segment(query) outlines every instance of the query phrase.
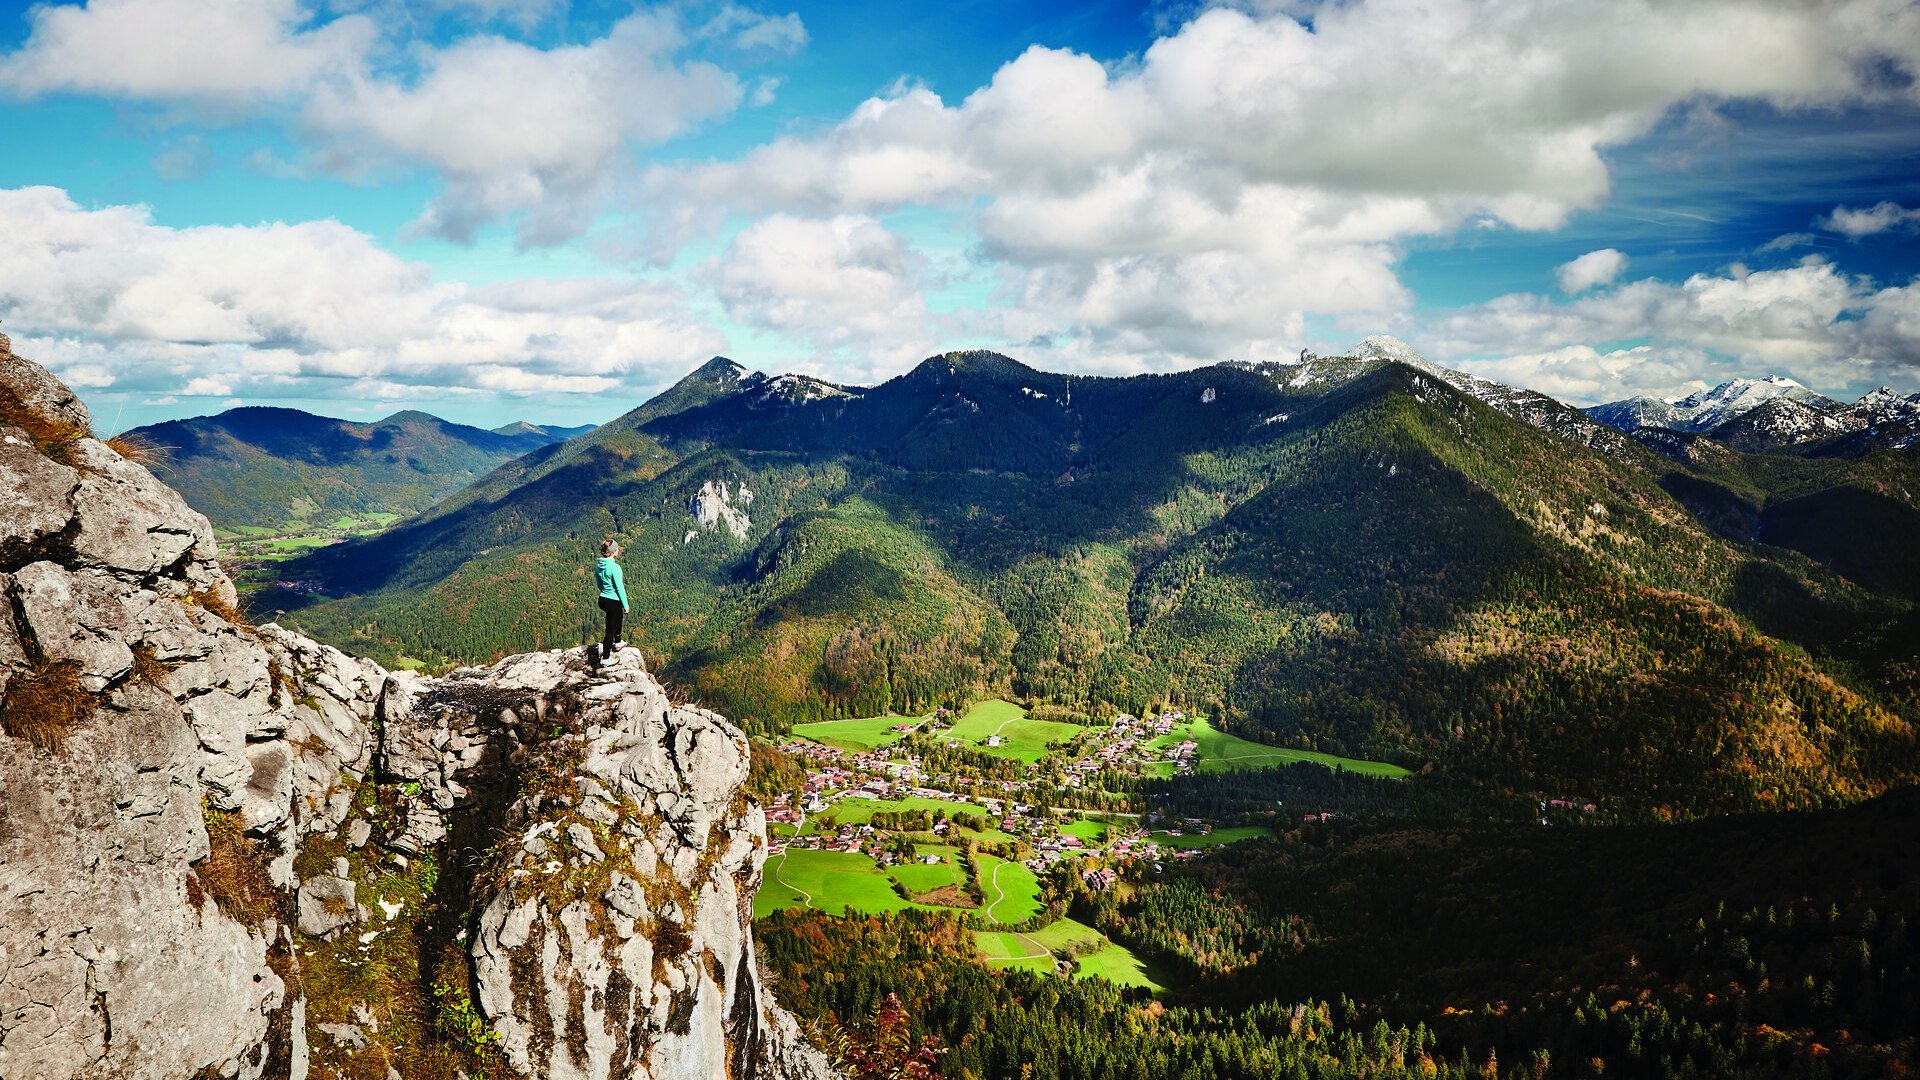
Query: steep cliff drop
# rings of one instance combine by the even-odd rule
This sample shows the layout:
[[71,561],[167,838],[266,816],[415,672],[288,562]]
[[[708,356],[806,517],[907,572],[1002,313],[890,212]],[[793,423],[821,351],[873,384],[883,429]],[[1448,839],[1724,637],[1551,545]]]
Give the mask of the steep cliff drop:
[[813,1078],[831,1073],[763,988],[748,921],[765,851],[764,817],[744,794],[747,742],[722,716],[671,702],[631,652],[596,671],[580,650],[524,655],[436,679],[386,670],[275,626],[247,626],[205,520],[137,462],[138,451],[97,442],[73,393],[0,342],[0,1080],[312,1077]]

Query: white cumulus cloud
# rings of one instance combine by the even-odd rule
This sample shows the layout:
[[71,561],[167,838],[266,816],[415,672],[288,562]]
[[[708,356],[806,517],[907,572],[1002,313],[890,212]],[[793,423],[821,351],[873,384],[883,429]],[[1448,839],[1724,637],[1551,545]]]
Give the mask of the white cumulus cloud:
[[600,208],[630,145],[659,143],[737,105],[744,91],[736,77],[708,62],[675,60],[685,36],[672,18],[643,12],[624,17],[604,37],[588,44],[541,49],[502,37],[484,36],[423,53],[421,78],[410,84],[359,78],[319,88],[305,112],[306,125],[348,162],[383,157],[429,166],[445,178],[446,188],[416,224],[423,231],[465,241],[482,224],[521,211],[520,236],[524,243],[549,244],[580,234]]
[[[414,41],[404,7],[371,5],[366,13],[331,14],[346,5],[289,0],[91,0],[33,7],[30,35],[17,50],[0,58],[0,90],[30,96],[61,91],[166,106],[170,121],[193,118],[212,123],[263,118],[279,122],[313,151],[302,172],[332,171],[361,180],[393,166],[431,170],[444,187],[415,223],[416,230],[465,242],[483,225],[515,216],[522,245],[553,245],[581,234],[607,205],[638,153],[731,112],[749,97],[748,87],[735,72],[695,55],[703,44],[719,42],[736,57],[790,53],[806,44],[806,31],[797,14],[772,16],[729,4],[701,26],[689,29],[680,7],[636,9],[591,42],[538,46],[498,33],[470,33],[440,45]],[[432,0],[428,9],[480,17],[484,24],[529,29],[557,11],[559,0]],[[778,82],[757,80],[751,100],[765,104]]]
[[723,253],[701,265],[697,275],[712,288],[731,317],[746,325],[782,334],[835,361],[836,370],[871,375],[877,362],[883,370],[917,361],[936,348],[935,329],[922,293],[929,274],[928,262],[879,221],[865,215],[838,215],[822,219],[777,213],[762,219],[734,236]]
[[1902,0],[1846,0],[1793,6],[1762,0],[1708,0],[1686,4],[1364,0],[1317,6],[1309,23],[1279,12],[1208,9],[1134,59],[1109,65],[1073,51],[1034,46],[996,72],[990,83],[955,104],[909,81],[863,103],[830,130],[781,137],[734,160],[655,169],[650,175],[656,259],[720,227],[730,214],[884,214],[901,207],[940,207],[960,217],[1004,279],[991,320],[1061,345],[1059,353],[1135,367],[1292,353],[1307,315],[1332,316],[1343,326],[1370,329],[1403,314],[1412,303],[1395,270],[1409,240],[1481,224],[1550,230],[1611,192],[1605,151],[1642,135],[1673,109],[1732,99],[1796,108],[1909,97],[1920,69],[1920,10]]
[[301,93],[323,79],[357,70],[378,36],[371,20],[354,14],[316,25],[312,10],[296,0],[92,0],[85,4],[39,4],[28,10],[30,34],[20,49],[0,61],[0,86],[25,94],[68,92],[137,99],[201,99],[229,106],[253,106],[260,100]]
[[1601,285],[1609,284],[1616,280],[1625,269],[1628,262],[1627,256],[1616,249],[1606,248],[1589,252],[1559,266],[1555,272],[1561,291],[1570,294],[1577,294]]
[[1817,226],[1857,239],[1893,230],[1912,230],[1920,226],[1920,208],[1907,208],[1890,201],[1883,201],[1871,207],[1857,208],[1838,206],[1828,215],[1816,222]]
[[[1538,295],[1514,294],[1430,319],[1424,340],[1438,358],[1480,357],[1461,365],[1482,375],[1556,394],[1583,405],[1642,393],[1669,397],[1696,389],[1703,374],[1727,377],[1780,373],[1835,395],[1862,391],[1883,383],[1909,385],[1920,372],[1920,281],[1885,287],[1815,259],[1791,268],[1749,272],[1738,266],[1723,274],[1697,274],[1677,283],[1650,278],[1627,282],[1606,293],[1560,302]],[[1593,342],[1646,343],[1600,352]]]
[[0,262],[0,305],[17,350],[61,372],[79,372],[89,387],[172,395],[330,398],[395,397],[394,387],[419,395],[453,396],[478,390],[511,394],[589,394],[654,387],[725,347],[724,337],[690,317],[678,289],[639,280],[512,282],[481,289],[436,280],[427,269],[385,252],[369,236],[335,222],[170,228],[155,224],[142,206],[81,207],[57,188],[0,189],[0,234],[7,237],[8,257]]

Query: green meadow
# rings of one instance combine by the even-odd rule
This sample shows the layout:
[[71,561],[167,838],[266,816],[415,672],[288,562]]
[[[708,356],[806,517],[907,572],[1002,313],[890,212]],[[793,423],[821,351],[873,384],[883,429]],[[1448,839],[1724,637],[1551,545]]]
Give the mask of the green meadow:
[[896,813],[915,810],[924,810],[957,818],[970,817],[980,822],[991,821],[991,816],[985,808],[970,803],[914,797],[898,799],[843,798],[814,815],[819,821],[843,824],[865,824],[877,813]]
[[1089,818],[1080,818],[1061,826],[1061,833],[1074,836],[1091,845],[1101,844],[1112,827],[1108,823]]
[[1050,973],[1055,970],[1054,951],[1074,953],[1076,978],[1104,978],[1119,985],[1144,987],[1157,992],[1165,987],[1147,969],[1146,964],[1127,948],[1108,939],[1098,931],[1073,919],[1062,918],[1038,930],[1028,932],[976,931],[974,936],[978,948],[991,966]]
[[892,729],[899,724],[917,722],[919,718],[890,715],[872,717],[815,722],[795,725],[791,731],[794,735],[840,749],[858,752],[892,744],[903,737],[903,733]]
[[1247,839],[1272,837],[1272,831],[1265,826],[1231,826],[1217,828],[1205,835],[1186,833],[1176,836],[1160,831],[1152,832],[1152,839],[1166,846],[1183,849],[1191,849],[1224,845]]
[[[1072,740],[1087,730],[1079,725],[1054,721],[1041,721],[1028,718],[1026,709],[1004,700],[990,700],[975,704],[947,731],[941,733],[940,738],[961,742],[987,753],[1032,764],[1040,760],[1052,746]],[[1001,744],[992,748],[983,744],[993,735],[1000,736]]]
[[974,936],[976,944],[991,966],[1004,969],[1023,969],[1051,975],[1056,969],[1055,959],[1047,947],[1041,946],[1028,934],[988,931],[975,931]]
[[[1394,764],[1346,757],[1313,751],[1278,747],[1255,742],[1218,730],[1205,718],[1195,718],[1187,723],[1175,726],[1169,734],[1156,739],[1148,746],[1157,750],[1190,738],[1196,742],[1199,759],[1197,769],[1202,772],[1220,772],[1241,769],[1271,768],[1301,762],[1308,762],[1379,778],[1400,779],[1412,775],[1410,770]],[[1161,762],[1151,771],[1161,776],[1172,775],[1172,763]]]
[[1039,899],[1040,886],[1033,873],[1020,863],[1004,860],[992,855],[978,854],[975,859],[984,903],[984,915],[994,922],[1013,923],[1032,918],[1043,909]]
[[965,885],[965,872],[958,859],[958,849],[949,845],[916,844],[916,856],[936,855],[941,857],[942,863],[928,865],[917,861],[888,867],[888,875],[916,896],[944,887]]
[[900,897],[872,859],[860,853],[792,849],[766,861],[762,884],[754,898],[755,918],[790,907],[809,907],[836,915],[849,907],[861,914],[893,912],[909,908],[933,909],[928,905],[915,904]]

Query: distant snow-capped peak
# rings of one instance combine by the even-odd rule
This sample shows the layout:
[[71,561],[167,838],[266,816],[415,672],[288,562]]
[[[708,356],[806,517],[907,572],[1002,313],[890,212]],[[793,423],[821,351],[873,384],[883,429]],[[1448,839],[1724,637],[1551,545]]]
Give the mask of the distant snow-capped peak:
[[1738,418],[1771,401],[1783,399],[1824,414],[1838,411],[1840,404],[1809,389],[1787,376],[1770,375],[1760,378],[1736,378],[1671,402],[1643,396],[1604,404],[1588,409],[1589,414],[1609,425],[1629,431],[1644,427],[1660,427],[1688,433],[1708,432]]
[[1736,378],[1674,402],[1676,417],[1692,431],[1706,431],[1745,414],[1773,399],[1782,398],[1826,412],[1839,408],[1839,404],[1784,376],[1769,375],[1759,379]]

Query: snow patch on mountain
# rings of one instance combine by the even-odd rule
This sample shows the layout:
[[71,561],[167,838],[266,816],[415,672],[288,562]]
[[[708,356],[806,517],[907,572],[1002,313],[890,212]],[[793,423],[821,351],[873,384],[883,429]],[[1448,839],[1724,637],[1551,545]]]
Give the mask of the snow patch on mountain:
[[777,400],[792,404],[802,404],[818,401],[836,399],[849,399],[860,395],[849,389],[809,375],[788,373],[767,379],[761,399],[755,404],[769,404]]
[[1850,428],[1846,422],[1834,414],[1791,397],[1781,396],[1766,401],[1734,418],[1709,428],[1711,436],[1739,449],[1760,450],[1813,442],[1845,434]]
[[1838,414],[1838,418],[1852,430],[1889,449],[1908,449],[1920,444],[1920,392],[1903,397],[1885,386],[1870,392]]
[[[1480,400],[1505,415],[1603,452],[1615,452],[1624,446],[1618,436],[1572,407],[1535,391],[1517,388],[1436,364],[1399,339],[1386,335],[1369,336],[1348,351],[1351,358],[1378,363],[1399,363],[1430,374],[1462,393]],[[1325,365],[1327,360],[1312,360],[1311,365]]]

